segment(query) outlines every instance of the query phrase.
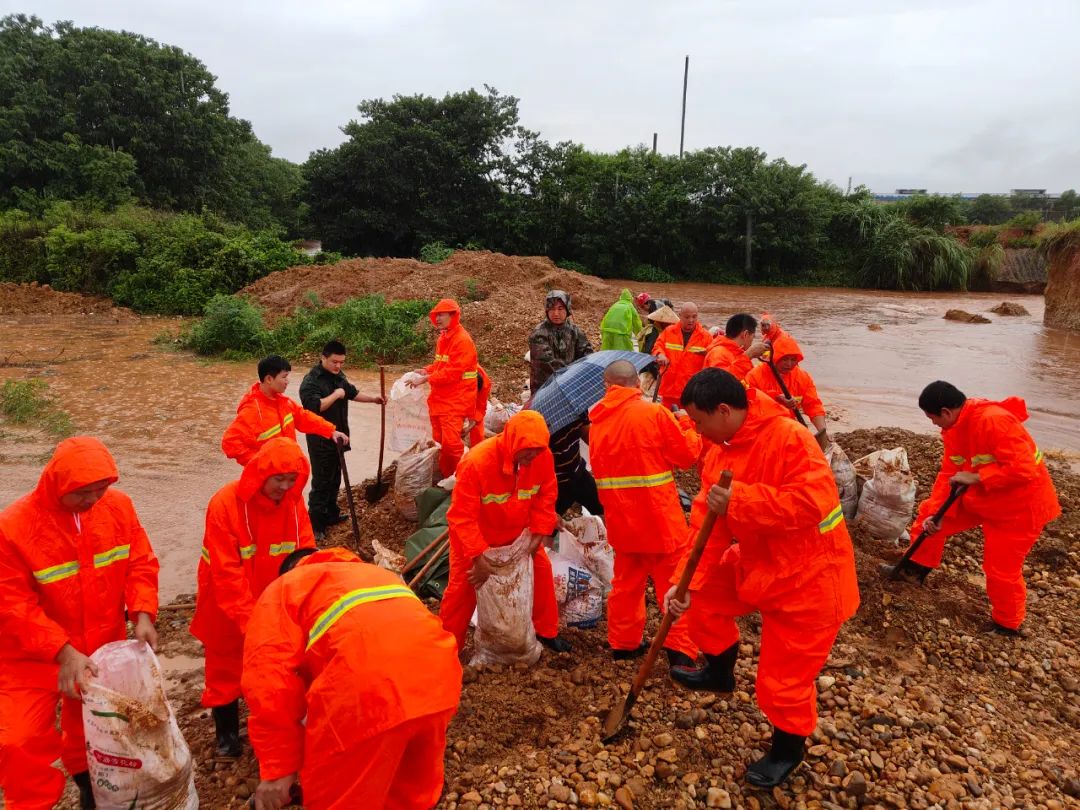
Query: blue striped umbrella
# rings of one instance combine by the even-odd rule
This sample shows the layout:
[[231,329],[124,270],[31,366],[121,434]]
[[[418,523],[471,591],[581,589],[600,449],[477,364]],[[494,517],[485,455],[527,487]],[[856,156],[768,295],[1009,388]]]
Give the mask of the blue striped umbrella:
[[554,433],[578,420],[587,410],[604,396],[603,372],[610,364],[619,360],[630,361],[639,373],[656,360],[652,355],[624,350],[607,350],[590,354],[559,370],[545,382],[533,396],[527,407],[540,413],[544,418],[550,432]]

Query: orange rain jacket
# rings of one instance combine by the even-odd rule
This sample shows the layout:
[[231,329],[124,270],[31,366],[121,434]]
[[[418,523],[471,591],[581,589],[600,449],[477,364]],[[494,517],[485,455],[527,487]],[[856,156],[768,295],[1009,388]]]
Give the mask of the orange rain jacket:
[[436,316],[441,313],[451,313],[452,317],[449,327],[439,333],[436,345],[434,362],[425,367],[430,387],[428,402],[429,413],[432,417],[448,415],[466,417],[474,412],[477,395],[477,375],[478,355],[472,338],[460,323],[460,306],[451,299],[441,299],[429,314],[432,324],[436,323]]
[[977,399],[967,399],[955,424],[942,431],[944,453],[941,468],[929,497],[920,506],[915,525],[921,528],[922,522],[942,505],[950,490],[949,480],[956,472],[969,471],[979,474],[980,483],[967,489],[961,498],[960,507],[989,523],[1005,523],[1015,528],[1038,530],[1061,514],[1056,492],[1040,451],[1022,424],[1029,417],[1024,399],[1011,397],[999,402]]
[[[798,365],[789,373],[782,376],[789,392],[805,415],[810,418],[826,415],[826,410],[818,394],[812,377]],[[758,389],[768,396],[776,399],[782,397],[783,393],[772,370],[767,363],[761,363],[754,368],[744,381],[747,386]],[[773,363],[778,363],[783,357],[795,355],[800,363],[804,359],[800,348],[794,339],[782,333],[780,337],[772,342]],[[792,419],[797,419],[793,410],[783,408]]]
[[679,419],[662,406],[643,400],[639,388],[612,386],[590,412],[590,459],[600,498],[604,508],[609,540],[616,553],[663,554],[683,549],[687,541],[687,527],[676,488],[672,467],[689,468],[696,462],[701,451],[701,440],[688,416],[682,414]]
[[675,323],[662,331],[653,348],[653,355],[657,356],[662,353],[669,359],[669,365],[661,370],[663,375],[660,382],[659,395],[667,401],[677,401],[690,378],[703,368],[706,354],[713,337],[699,322],[684,345],[681,324]]
[[[239,480],[228,483],[213,496],[207,508],[204,539],[198,570],[198,596],[190,632],[209,647],[236,648],[241,643],[256,599],[277,576],[281,561],[294,549],[315,546],[313,530],[303,502],[302,492],[310,471],[309,464],[296,441],[279,437],[266,442],[245,467]],[[297,481],[280,503],[275,503],[260,492],[264,483],[272,475],[297,473]]]
[[753,363],[740,346],[731,339],[722,334],[715,338],[710,345],[705,358],[704,367],[710,368],[715,367],[729,372],[742,383],[753,369]]
[[[741,553],[738,598],[761,609],[804,610],[819,615],[824,623],[842,622],[854,614],[859,602],[852,545],[842,514],[833,474],[814,438],[805,429],[784,419],[790,411],[752,388],[747,391],[748,405],[746,420],[734,437],[725,444],[713,444],[706,456],[701,480],[715,483],[726,468],[734,472],[727,515],[718,519],[690,587],[697,591],[735,538]],[[707,511],[705,486],[692,504],[691,535],[695,537]]]
[[14,668],[48,665],[52,687],[56,684],[55,657],[66,642],[88,656],[105,643],[126,638],[125,613],[144,612],[156,618],[159,564],[128,496],[111,487],[91,509],[77,514],[61,508],[59,497],[102,479],[115,483],[120,474],[108,449],[96,438],[81,436],[61,441],[44,469],[35,490],[0,512],[0,666]]
[[[269,585],[255,605],[244,647],[243,693],[250,708],[248,731],[264,781],[300,772],[305,790],[335,797],[319,806],[350,807],[371,806],[349,800],[362,794],[364,786],[356,782],[356,770],[333,765],[358,745],[411,719],[457,709],[460,696],[462,672],[454,639],[396,574],[359,561],[351,552],[338,548],[323,550],[301,560],[295,568]],[[405,763],[405,784],[413,767],[427,767],[427,762]],[[433,805],[443,785],[440,777],[434,800],[416,807]],[[436,765],[441,769],[441,750]]]
[[330,439],[335,429],[332,423],[303,407],[284,395],[269,397],[262,393],[259,383],[255,383],[240,401],[235,419],[226,430],[222,438],[221,447],[226,456],[234,459],[243,466],[249,462],[265,442],[275,437],[282,436],[296,442],[296,430]]

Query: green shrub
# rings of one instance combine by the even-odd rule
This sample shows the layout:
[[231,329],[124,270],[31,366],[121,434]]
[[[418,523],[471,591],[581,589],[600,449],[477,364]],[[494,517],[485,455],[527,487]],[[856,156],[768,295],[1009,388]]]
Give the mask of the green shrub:
[[74,430],[70,417],[48,392],[48,385],[44,380],[36,378],[25,380],[6,380],[0,388],[0,412],[11,424],[35,426],[54,436],[62,437],[71,435]]
[[662,269],[649,264],[639,264],[632,269],[629,274],[630,279],[635,281],[647,283],[669,283],[677,280],[674,276]]
[[996,243],[999,235],[999,229],[995,228],[985,228],[972,231],[968,239],[968,243],[972,248],[982,249],[986,248]]
[[181,339],[181,345],[203,355],[230,353],[237,356],[248,356],[261,353],[268,338],[268,331],[264,325],[262,311],[248,300],[242,297],[218,294],[207,303],[202,320],[195,324]]
[[450,258],[454,251],[440,240],[434,242],[430,242],[422,246],[420,252],[420,260],[426,263],[433,264],[438,264]]

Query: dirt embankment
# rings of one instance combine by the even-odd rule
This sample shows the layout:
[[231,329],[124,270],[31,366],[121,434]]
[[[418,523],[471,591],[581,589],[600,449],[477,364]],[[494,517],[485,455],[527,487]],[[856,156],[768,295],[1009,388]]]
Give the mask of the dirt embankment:
[[1061,250],[1054,255],[1050,265],[1048,282],[1045,293],[1045,304],[1044,323],[1048,326],[1076,331],[1080,331],[1080,247]]
[[[528,347],[528,334],[543,318],[543,300],[547,291],[559,288],[572,294],[575,320],[599,347],[598,323],[617,295],[603,280],[558,268],[549,258],[509,256],[487,251],[457,251],[446,261],[433,266],[413,259],[377,258],[346,260],[333,265],[292,267],[262,278],[241,291],[273,316],[285,315],[307,302],[312,293],[326,305],[337,305],[352,297],[378,293],[390,300],[452,298],[463,303],[462,323],[474,338],[483,365],[495,367],[519,363]],[[518,393],[497,390],[498,396]]]
[[0,282],[0,315],[36,315],[81,314],[106,315],[117,320],[136,317],[134,313],[125,308],[115,306],[110,299],[56,291],[48,285],[39,285],[36,281],[25,285],[8,282]]

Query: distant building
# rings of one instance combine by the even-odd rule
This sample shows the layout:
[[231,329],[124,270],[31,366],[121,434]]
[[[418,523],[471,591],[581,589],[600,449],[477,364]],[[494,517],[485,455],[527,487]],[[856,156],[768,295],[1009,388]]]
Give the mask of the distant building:
[[322,252],[322,245],[321,240],[301,240],[293,243],[293,247],[299,252],[308,256],[313,257]]

